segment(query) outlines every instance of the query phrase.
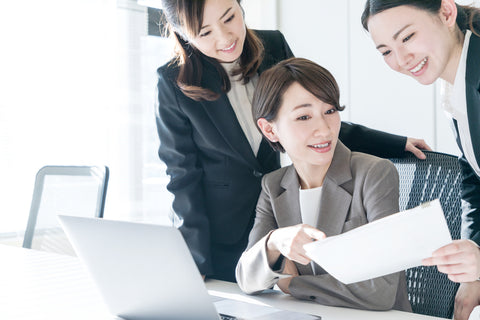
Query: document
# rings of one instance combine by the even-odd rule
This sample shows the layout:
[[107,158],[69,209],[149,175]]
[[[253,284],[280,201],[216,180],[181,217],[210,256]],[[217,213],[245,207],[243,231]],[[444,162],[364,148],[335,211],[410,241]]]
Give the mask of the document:
[[421,265],[421,260],[430,257],[435,250],[452,242],[451,236],[439,200],[437,199],[412,209],[397,213],[362,226],[345,233],[307,244],[304,247],[308,256],[332,276],[345,284],[357,282],[374,278]]

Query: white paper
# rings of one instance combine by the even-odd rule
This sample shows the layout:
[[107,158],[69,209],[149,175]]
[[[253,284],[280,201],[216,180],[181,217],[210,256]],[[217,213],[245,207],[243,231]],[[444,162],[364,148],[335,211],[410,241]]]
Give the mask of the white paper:
[[421,206],[385,217],[342,234],[311,243],[304,246],[308,256],[330,274],[343,283],[348,284],[374,278],[421,265],[421,260],[429,257],[437,249],[452,242],[451,236],[439,201],[435,200],[421,205]]

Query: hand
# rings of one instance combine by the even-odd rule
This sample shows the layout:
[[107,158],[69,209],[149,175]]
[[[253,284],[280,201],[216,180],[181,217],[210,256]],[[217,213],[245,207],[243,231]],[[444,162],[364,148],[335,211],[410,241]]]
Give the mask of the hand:
[[307,256],[304,247],[302,246],[313,241],[324,239],[326,237],[323,232],[308,225],[304,224],[300,224],[295,226],[280,228],[272,232],[267,242],[267,255],[269,255],[269,261],[273,261],[277,259],[280,254],[291,260],[306,265],[312,260]]
[[480,305],[480,281],[461,283],[455,298],[454,316],[454,320],[467,320],[469,317],[473,309],[478,305]]
[[433,252],[432,257],[423,260],[421,264],[428,266],[437,265],[438,270],[443,273],[448,274],[449,279],[454,282],[467,282],[476,281],[480,276],[480,249],[474,241],[462,239],[464,240],[456,240],[449,244],[440,248]]
[[405,147],[405,151],[408,151],[414,154],[417,158],[422,159],[426,159],[426,158],[425,154],[420,150],[425,150],[432,151],[432,150],[426,143],[423,139],[418,139],[407,137],[407,139]]
[[284,274],[288,274],[292,275],[292,276],[288,278],[280,279],[277,283],[277,285],[281,290],[282,291],[287,294],[290,294],[289,287],[291,280],[295,277],[299,275],[298,271],[294,263],[290,260],[286,258],[285,259],[285,264],[283,272]]

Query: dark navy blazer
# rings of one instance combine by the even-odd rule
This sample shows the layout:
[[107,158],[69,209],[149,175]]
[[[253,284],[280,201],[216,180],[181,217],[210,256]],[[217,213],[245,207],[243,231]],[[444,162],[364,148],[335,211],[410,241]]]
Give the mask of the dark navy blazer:
[[[467,112],[470,134],[470,138],[472,142],[476,162],[480,165],[480,38],[473,33],[471,35],[467,57],[466,72],[466,90]],[[468,163],[464,155],[460,156],[460,162],[463,174],[462,189],[462,207],[463,211],[462,218],[462,238],[471,239],[480,245],[480,178]],[[463,153],[460,138],[456,121],[454,119],[454,124],[457,143]]]
[[[280,167],[278,153],[272,150],[264,139],[261,144],[257,156],[255,156],[245,136],[227,97],[223,92],[217,101],[195,101],[185,96],[175,84],[179,68],[171,64],[166,64],[158,69],[158,102],[157,127],[160,140],[159,155],[161,160],[165,162],[170,180],[167,189],[174,194],[173,206],[178,226],[185,239],[201,273],[214,278],[235,281],[234,271],[236,263],[247,244],[249,232],[253,224],[256,204],[261,188],[261,179],[263,175]],[[386,157],[398,156],[404,153],[406,138],[388,134],[350,123],[342,123],[340,138],[346,146],[356,151],[362,151]],[[255,31],[264,42],[265,56],[259,69],[260,73],[282,60],[294,56],[280,31]],[[219,76],[211,64],[203,57],[202,86],[221,93],[221,82]]]

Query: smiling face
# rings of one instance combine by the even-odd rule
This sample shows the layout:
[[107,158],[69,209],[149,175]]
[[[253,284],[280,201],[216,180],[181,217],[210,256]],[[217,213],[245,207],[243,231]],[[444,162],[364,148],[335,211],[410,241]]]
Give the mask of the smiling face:
[[422,84],[431,84],[440,77],[453,83],[461,51],[462,44],[458,38],[455,20],[457,11],[445,1],[447,5],[443,5],[438,14],[434,14],[411,6],[401,6],[385,10],[370,17],[368,21],[368,29],[378,51],[382,54],[387,65],[394,70],[412,77]]
[[340,128],[340,117],[336,108],[322,101],[308,91],[297,82],[293,82],[285,92],[282,97],[282,102],[279,110],[276,119],[271,122],[270,132],[263,132],[271,141],[279,141],[297,169],[317,166],[328,168],[332,160],[337,141]]
[[191,39],[188,39],[195,47],[205,55],[221,62],[232,62],[239,58],[242,53],[246,35],[246,29],[243,17],[242,9],[236,0],[206,0],[203,15],[203,22],[199,34]]

